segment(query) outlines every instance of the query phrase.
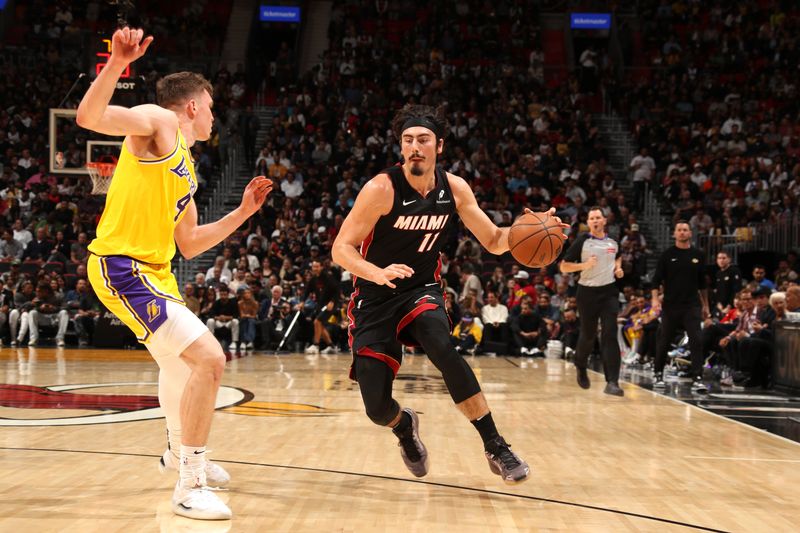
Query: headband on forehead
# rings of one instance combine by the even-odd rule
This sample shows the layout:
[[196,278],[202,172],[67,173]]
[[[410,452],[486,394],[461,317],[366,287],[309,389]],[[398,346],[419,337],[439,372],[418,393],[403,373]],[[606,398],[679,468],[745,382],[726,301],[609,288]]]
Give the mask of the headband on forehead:
[[409,128],[417,126],[423,127],[428,129],[432,131],[435,135],[437,139],[443,138],[442,133],[434,122],[429,119],[422,117],[412,117],[407,120],[403,125],[401,129],[401,134]]

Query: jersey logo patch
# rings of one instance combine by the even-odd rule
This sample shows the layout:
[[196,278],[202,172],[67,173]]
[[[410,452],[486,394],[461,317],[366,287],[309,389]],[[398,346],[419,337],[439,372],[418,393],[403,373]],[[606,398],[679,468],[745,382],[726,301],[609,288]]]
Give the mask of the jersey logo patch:
[[441,199],[444,197],[445,191],[446,190],[441,190],[439,196],[436,203],[439,204],[445,204],[450,203],[450,199],[445,200]]
[[190,176],[190,172],[186,164],[185,156],[182,155],[180,162],[174,167],[169,170],[174,173],[177,177],[182,178],[189,180]]
[[415,203],[418,200],[414,199],[416,200],[408,201],[408,202],[404,200],[403,201],[402,203],[404,207],[405,206]]
[[152,299],[147,305],[148,321],[152,323],[161,313],[161,306],[158,304],[156,299]]

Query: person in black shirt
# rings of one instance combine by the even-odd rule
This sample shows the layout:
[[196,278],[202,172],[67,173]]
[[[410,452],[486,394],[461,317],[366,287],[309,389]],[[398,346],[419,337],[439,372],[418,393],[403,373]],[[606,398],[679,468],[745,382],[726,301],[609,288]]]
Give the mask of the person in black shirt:
[[[229,346],[230,353],[236,353],[239,339],[239,313],[238,302],[234,299],[230,298],[229,288],[225,285],[218,286],[219,297],[212,306],[210,313],[210,317],[207,321],[207,327],[216,337],[217,329],[228,328],[231,330],[231,342]],[[210,288],[207,290],[214,290]]]
[[44,261],[49,256],[54,244],[47,239],[46,230],[41,227],[36,230],[36,238],[28,244],[22,257],[22,261]]
[[6,332],[7,328],[10,311],[14,308],[14,295],[12,291],[5,287],[4,281],[0,277],[0,339],[5,339],[9,337]]
[[533,312],[531,301],[524,300],[520,305],[520,313],[512,318],[510,326],[516,343],[521,355],[533,355],[544,356],[543,350],[547,343],[547,331],[545,321]]
[[80,347],[90,344],[94,331],[95,321],[100,315],[100,304],[90,284],[85,280],[78,280],[75,289],[68,292],[65,298],[66,302],[66,307],[73,319]]
[[328,354],[334,348],[325,328],[325,321],[321,315],[325,314],[329,304],[333,304],[333,309],[337,308],[339,297],[339,284],[327,269],[323,269],[322,264],[318,261],[312,261],[311,266],[312,276],[306,287],[302,300],[304,303],[314,293],[317,308],[313,323],[314,330],[312,344],[306,348],[306,353],[313,354],[321,353],[318,346],[322,337],[328,344]]
[[480,208],[468,183],[437,165],[437,156],[443,152],[445,132],[449,131],[444,108],[408,104],[398,112],[391,123],[400,145],[403,163],[384,170],[365,184],[341,227],[332,249],[333,260],[352,274],[355,288],[347,310],[350,321],[350,344],[353,354],[351,377],[358,382],[368,417],[376,424],[390,427],[399,440],[402,459],[413,475],[420,478],[428,473],[428,452],[419,437],[419,418],[411,408],[402,408],[392,395],[393,382],[402,362],[402,345],[422,347],[430,360],[440,371],[453,401],[480,434],[491,471],[510,484],[528,479],[530,468],[513,451],[497,430],[485,397],[471,367],[456,351],[450,341],[450,326],[442,293],[440,252],[456,214],[465,226],[490,253],[499,255],[508,251],[508,228],[498,228]]
[[742,287],[742,278],[740,270],[735,265],[731,265],[731,259],[726,251],[721,251],[717,253],[716,261],[719,268],[715,275],[715,280],[712,292],[713,311],[714,315],[719,317],[723,316],[730,310],[733,303],[733,298]]
[[[681,220],[676,223],[674,231],[675,245],[665,250],[659,258],[652,282],[652,307],[656,312],[662,308],[661,319],[654,370],[654,388],[664,388],[663,372],[670,343],[679,327],[684,329],[689,337],[689,346],[691,353],[691,372],[694,377],[692,389],[697,392],[708,392],[702,380],[703,358],[701,331],[701,321],[709,317],[709,313],[704,268],[704,254],[699,250],[691,247],[692,232],[688,223]],[[659,288],[662,284],[664,293],[663,310],[659,297]]]

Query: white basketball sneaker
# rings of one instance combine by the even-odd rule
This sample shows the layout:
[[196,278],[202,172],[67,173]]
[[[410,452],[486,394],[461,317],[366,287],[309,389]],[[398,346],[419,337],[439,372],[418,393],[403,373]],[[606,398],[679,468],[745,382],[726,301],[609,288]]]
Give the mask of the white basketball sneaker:
[[229,507],[210,489],[206,486],[196,487],[187,489],[182,487],[180,481],[177,482],[172,498],[172,509],[175,514],[189,518],[203,520],[224,520],[231,519],[232,513]]
[[[226,487],[230,481],[230,476],[225,469],[207,459],[205,465],[206,482],[208,486],[215,487]],[[180,460],[168,449],[162,456],[159,462],[159,470],[162,474],[169,470],[170,471],[179,472]]]

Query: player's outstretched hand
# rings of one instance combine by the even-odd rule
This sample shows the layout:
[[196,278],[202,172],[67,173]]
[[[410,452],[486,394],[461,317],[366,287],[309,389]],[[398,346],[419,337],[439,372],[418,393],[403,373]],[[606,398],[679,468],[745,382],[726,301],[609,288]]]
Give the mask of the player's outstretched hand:
[[379,285],[385,285],[393,289],[397,286],[390,281],[399,278],[406,278],[411,277],[414,273],[413,269],[403,264],[391,264],[380,271],[379,273],[373,281]]
[[153,36],[148,36],[144,39],[144,33],[142,29],[133,29],[126,26],[115,31],[112,37],[112,46],[111,55],[109,61],[113,60],[118,61],[122,64],[127,65],[137,60],[145,54],[149,46],[153,41]]
[[[556,210],[553,206],[549,210],[543,213],[554,219],[562,228],[569,228],[570,226],[569,224],[563,223],[559,216],[555,216]],[[526,207],[524,210],[524,214],[533,214],[534,212]],[[567,240],[567,235],[562,232],[560,233],[562,240]]]
[[264,176],[257,176],[251,180],[246,187],[242,197],[240,207],[248,217],[258,211],[269,194],[272,190],[274,185],[272,181]]

